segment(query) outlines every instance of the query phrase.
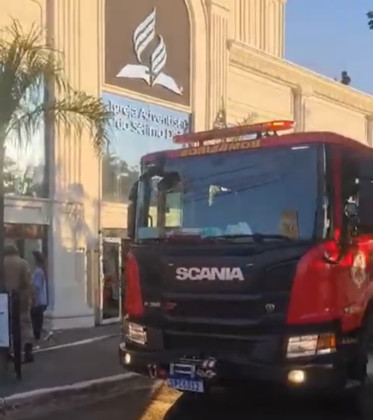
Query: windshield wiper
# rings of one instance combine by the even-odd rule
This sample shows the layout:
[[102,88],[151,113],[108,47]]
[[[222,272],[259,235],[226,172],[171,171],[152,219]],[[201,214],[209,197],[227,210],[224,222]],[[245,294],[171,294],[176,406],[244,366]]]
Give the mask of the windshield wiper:
[[222,241],[226,242],[240,240],[240,239],[244,240],[247,239],[253,242],[257,243],[261,243],[267,240],[275,240],[291,242],[295,240],[284,235],[276,234],[269,234],[255,233],[253,234],[229,234],[221,235],[201,236],[197,234],[180,234],[168,235],[156,237],[142,238],[141,241],[160,242],[207,242]]
[[253,233],[254,240],[258,241],[258,242],[262,241],[266,239],[282,240],[289,241],[293,241],[294,239],[289,237],[285,235],[277,234],[269,234],[255,233],[254,235]]
[[208,239],[209,240],[211,238],[203,238],[202,239],[200,235],[186,234],[177,234],[173,235],[163,235],[155,237],[151,237],[143,238],[139,239],[142,241],[163,242],[196,242],[200,241],[204,239]]
[[295,240],[291,238],[284,235],[278,234],[269,234],[255,233],[253,234],[230,234],[215,236],[211,236],[211,238],[219,239],[224,240],[228,240],[226,241],[237,239],[244,239],[246,238],[251,239],[255,242],[262,242],[268,239],[271,240],[291,241]]

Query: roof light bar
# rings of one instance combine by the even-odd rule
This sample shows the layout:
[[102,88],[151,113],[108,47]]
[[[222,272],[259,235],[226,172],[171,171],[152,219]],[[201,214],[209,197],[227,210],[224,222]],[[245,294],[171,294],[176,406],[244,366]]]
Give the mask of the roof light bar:
[[179,144],[202,143],[206,141],[222,139],[226,139],[231,137],[235,137],[252,134],[256,134],[289,130],[294,128],[295,124],[293,121],[287,120],[280,120],[274,121],[249,125],[235,126],[221,129],[217,129],[189,134],[185,134],[174,136],[173,141],[174,143]]

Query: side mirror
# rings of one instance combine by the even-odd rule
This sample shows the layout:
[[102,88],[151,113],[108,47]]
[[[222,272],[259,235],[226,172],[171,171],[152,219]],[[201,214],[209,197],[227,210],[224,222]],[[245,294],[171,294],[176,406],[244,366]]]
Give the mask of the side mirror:
[[347,202],[344,209],[345,213],[345,214],[349,219],[353,219],[357,217],[358,217],[359,212],[359,208],[357,204],[353,202]]
[[348,228],[348,234],[350,238],[358,236],[359,232],[359,206],[354,202],[347,202],[345,205],[344,212],[347,218]]
[[127,235],[131,240],[134,239],[135,235],[136,227],[136,215],[137,197],[137,193],[138,181],[136,181],[133,185],[130,192],[129,196],[129,200],[127,208]]
[[135,235],[136,217],[136,206],[133,201],[128,202],[127,211],[127,235],[131,240],[134,239]]
[[170,190],[176,187],[180,182],[180,177],[178,173],[170,173],[166,175],[165,175],[162,180],[158,183],[158,190],[165,193],[169,190]]

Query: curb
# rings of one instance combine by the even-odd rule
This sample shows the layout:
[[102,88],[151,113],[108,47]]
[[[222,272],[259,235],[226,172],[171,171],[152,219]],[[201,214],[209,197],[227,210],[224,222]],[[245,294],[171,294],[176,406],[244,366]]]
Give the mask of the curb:
[[4,398],[0,398],[0,417],[3,415],[14,415],[20,411],[41,407],[47,409],[63,398],[64,403],[69,402],[66,400],[81,400],[85,397],[97,392],[99,397],[109,392],[128,391],[123,385],[127,383],[131,383],[131,389],[152,388],[152,383],[146,378],[132,372],[123,373],[123,374],[86,381],[64,386],[41,389],[13,395]]

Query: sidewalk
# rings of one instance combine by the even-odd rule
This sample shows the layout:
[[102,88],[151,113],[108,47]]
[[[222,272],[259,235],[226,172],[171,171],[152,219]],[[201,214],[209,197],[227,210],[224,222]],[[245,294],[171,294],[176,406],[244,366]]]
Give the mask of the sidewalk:
[[11,364],[9,377],[4,385],[4,379],[0,385],[0,402],[16,399],[34,390],[36,395],[42,390],[60,389],[69,385],[76,385],[78,389],[80,384],[93,380],[110,381],[115,381],[126,377],[126,372],[119,363],[118,354],[118,345],[120,337],[120,329],[119,324],[89,329],[79,330],[57,331],[49,342],[42,345],[39,351],[35,351],[35,359],[34,363],[22,366],[23,379],[18,382],[13,374],[13,368]]
[[119,323],[105,326],[100,326],[92,328],[77,329],[67,330],[57,330],[53,332],[53,336],[46,342],[42,342],[40,347],[40,351],[46,351],[44,350],[56,347],[62,347],[74,343],[74,344],[90,340],[94,341],[101,338],[106,337],[110,337],[119,336],[121,332]]

